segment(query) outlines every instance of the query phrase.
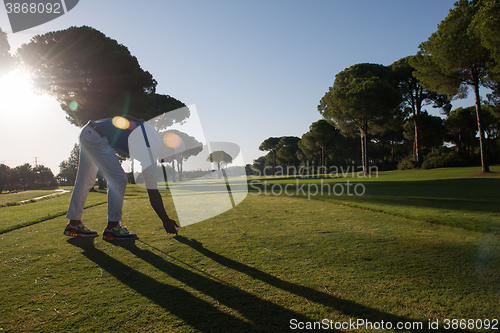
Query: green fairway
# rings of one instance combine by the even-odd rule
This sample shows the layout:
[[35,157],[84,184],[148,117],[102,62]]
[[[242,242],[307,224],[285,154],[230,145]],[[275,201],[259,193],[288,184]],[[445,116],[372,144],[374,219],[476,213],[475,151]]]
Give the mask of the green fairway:
[[[62,195],[35,202],[19,205],[9,206],[0,208],[0,234],[14,229],[48,220],[55,217],[61,216],[66,214],[69,202],[70,194]],[[102,193],[89,193],[88,199],[86,205],[88,207],[101,204],[106,203],[106,195]]]
[[8,206],[10,205],[14,205],[24,200],[29,200],[38,197],[54,193],[54,190],[32,190],[28,191],[23,191],[16,193],[0,193],[0,207]]
[[[375,185],[371,199],[355,201],[340,200],[341,206],[328,197],[313,201],[300,196],[250,195],[234,209],[208,220],[182,228],[178,237],[167,235],[149,204],[145,190],[129,185],[124,206],[123,224],[141,237],[136,241],[107,242],[100,239],[72,239],[62,235],[67,220],[62,216],[44,218],[41,222],[1,232],[0,262],[1,278],[0,332],[313,332],[322,331],[345,332],[426,332],[430,323],[439,322],[439,332],[475,331],[480,332],[499,330],[500,238],[491,232],[479,232],[426,221],[417,217],[407,218],[344,205],[378,205],[373,198],[383,197],[389,208],[405,205],[395,203],[408,186],[396,186],[405,179],[383,182],[382,174],[378,180],[365,181],[368,195],[370,183]],[[446,180],[412,180],[421,184],[405,195],[421,198],[421,205],[438,217],[443,208],[437,203],[431,207],[432,199],[425,199],[425,186],[438,185],[430,196],[446,201],[445,193],[450,193],[450,202],[461,196],[464,201],[445,208],[457,215],[478,206],[478,214],[495,213],[493,198],[482,206],[470,178]],[[30,208],[33,220],[38,210],[45,217],[51,206],[56,210],[69,202],[69,194],[19,206],[0,208],[1,225],[6,224],[5,215],[21,216],[24,211],[10,212],[12,208]],[[102,193],[91,193],[92,204],[85,209],[84,220],[89,227],[101,233],[106,223],[107,205],[99,204],[106,196]],[[371,329],[363,325],[352,329],[340,326],[357,320],[386,325],[384,329]],[[453,328],[453,319],[478,320],[463,330]],[[331,325],[327,330],[301,330],[314,322]],[[171,198],[163,191],[167,211],[176,218]],[[471,181],[467,196],[453,181]],[[474,197],[478,200],[470,203],[460,211],[465,202]],[[483,330],[474,329],[479,322],[483,324]],[[398,322],[407,328],[396,330]],[[387,322],[394,326],[392,330],[387,329]]]
[[488,176],[476,176],[481,168],[456,168],[410,171],[402,171],[382,172],[365,177],[349,174],[335,178],[331,175],[317,177],[299,178],[281,177],[256,177],[251,180],[250,190],[255,194],[261,194],[270,196],[291,194],[314,199],[331,201],[342,204],[424,221],[454,226],[472,230],[500,234],[500,172],[500,167],[491,167],[495,172]]

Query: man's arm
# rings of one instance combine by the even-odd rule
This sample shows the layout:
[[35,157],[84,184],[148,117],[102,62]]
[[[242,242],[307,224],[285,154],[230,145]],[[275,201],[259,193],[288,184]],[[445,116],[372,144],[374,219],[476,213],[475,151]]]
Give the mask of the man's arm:
[[163,223],[163,225],[167,233],[173,233],[177,234],[176,227],[179,228],[175,221],[169,218],[164,208],[163,201],[160,192],[156,189],[147,189],[151,205]]
[[167,233],[177,234],[176,226],[178,229],[178,226],[174,220],[170,219],[165,211],[163,201],[160,192],[156,188],[156,180],[153,174],[152,174],[146,170],[143,170],[143,175],[146,185],[151,206],[155,211],[158,216],[162,221],[165,229]]

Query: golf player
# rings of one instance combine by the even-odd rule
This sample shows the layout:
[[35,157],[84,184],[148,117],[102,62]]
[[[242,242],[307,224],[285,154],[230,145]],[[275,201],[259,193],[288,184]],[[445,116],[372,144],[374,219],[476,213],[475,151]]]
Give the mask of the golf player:
[[124,116],[88,122],[83,128],[79,137],[80,145],[80,151],[77,175],[67,214],[69,221],[64,231],[65,235],[75,237],[94,237],[98,235],[96,231],[88,229],[82,221],[83,208],[90,190],[94,185],[98,169],[101,170],[108,184],[108,223],[103,232],[103,240],[119,240],[136,238],[136,234],[130,233],[125,227],[121,225],[124,196],[128,179],[113,149],[130,156],[133,149],[133,157],[140,161],[143,169],[143,176],[146,186],[151,206],[163,223],[163,226],[167,233],[177,234],[178,226],[175,221],[169,218],[164,208],[162,197],[157,188],[155,175],[156,165],[156,157],[162,146],[162,142],[152,126],[139,119],[129,116]]

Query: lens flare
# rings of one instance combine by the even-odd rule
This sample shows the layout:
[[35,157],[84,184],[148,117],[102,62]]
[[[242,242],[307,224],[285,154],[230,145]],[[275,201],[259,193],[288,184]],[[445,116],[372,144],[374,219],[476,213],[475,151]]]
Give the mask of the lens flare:
[[177,148],[181,145],[182,141],[182,139],[177,134],[173,133],[168,133],[164,135],[163,140],[164,144],[169,147],[172,148]]
[[69,105],[70,110],[72,111],[76,111],[78,108],[78,102],[76,101],[71,101]]
[[118,116],[117,116],[112,119],[112,121],[113,125],[118,128],[121,129],[125,129],[129,128],[130,122],[125,118]]

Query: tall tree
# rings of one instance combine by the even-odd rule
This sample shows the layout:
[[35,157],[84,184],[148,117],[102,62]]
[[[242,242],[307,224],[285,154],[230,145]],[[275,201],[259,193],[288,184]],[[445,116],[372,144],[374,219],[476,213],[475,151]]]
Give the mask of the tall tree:
[[18,166],[17,165],[14,169],[18,172],[19,176],[19,182],[23,189],[24,190],[31,188],[33,183],[34,183],[35,178],[35,174],[33,171],[32,167],[29,163],[25,163],[25,164]]
[[277,151],[279,148],[279,142],[280,138],[274,137],[270,137],[262,142],[260,146],[259,145],[259,150],[264,151],[268,151],[271,153],[272,157],[272,164],[273,168],[272,173],[274,176],[276,167]]
[[475,113],[476,111],[474,106],[470,107],[464,108],[460,107],[451,111],[445,120],[445,125],[448,133],[451,137],[455,144],[457,153],[462,154],[464,146],[469,147],[469,153],[472,157],[474,153],[474,141],[477,131],[477,122]]
[[[442,118],[438,116],[434,116],[430,115],[427,111],[423,111],[420,116],[421,118],[422,129],[421,132],[421,147],[424,148],[431,149],[439,147],[443,145],[444,138],[445,134],[445,127]],[[415,139],[415,132],[414,121],[411,116],[407,121],[404,127],[404,137],[411,142]]]
[[252,168],[253,174],[260,176],[265,175],[266,159],[266,157],[265,156],[261,156],[253,161]]
[[212,163],[216,163],[217,164],[218,172],[218,177],[220,180],[221,176],[221,167],[222,167],[228,164],[232,163],[233,159],[229,154],[223,151],[215,151],[210,154],[209,155],[206,160]]
[[33,168],[33,172],[35,173],[35,183],[37,188],[43,188],[51,186],[57,186],[57,183],[53,174],[50,168],[46,167],[43,165],[38,165]]
[[[500,110],[498,107],[496,108],[490,105],[483,105],[482,109],[484,110],[483,115],[483,125],[486,136],[486,140],[487,144],[489,157],[493,159],[491,160],[498,161],[497,151],[498,145],[494,142],[499,139],[500,133],[500,121],[499,116]],[[493,145],[490,144],[493,143]]]
[[178,130],[170,130],[165,132],[160,133],[163,142],[165,143],[160,154],[162,161],[167,163],[171,162],[174,170],[174,182],[175,180],[175,168],[174,161],[177,162],[177,169],[179,176],[179,181],[182,181],[183,163],[189,159],[190,157],[198,155],[203,149],[203,143],[196,140],[196,138]]
[[287,165],[287,176],[289,173],[289,166],[298,164],[297,152],[299,151],[298,144],[300,138],[293,136],[285,136],[281,137],[278,143],[279,148],[277,152],[277,158],[281,165]]
[[327,166],[326,158],[334,153],[335,148],[338,148],[342,135],[338,129],[325,119],[320,119],[309,126],[309,131],[302,136],[301,141],[301,145],[305,155],[316,153],[319,155],[319,162],[320,166]]
[[21,178],[20,172],[18,167],[16,167],[9,170],[8,169],[8,174],[7,185],[9,192],[14,191],[19,189]]
[[90,27],[81,26],[34,36],[28,44],[23,44],[18,51],[18,57],[22,65],[26,67],[33,76],[35,84],[41,91],[55,96],[71,123],[81,127],[89,120],[95,120],[128,114],[138,118],[149,119],[168,111],[182,107],[183,103],[169,96],[155,94],[157,82],[149,72],[142,69],[136,57],[132,56],[127,47],[108,37],[99,31]]
[[11,56],[10,51],[10,45],[7,38],[7,34],[0,28],[0,77],[1,77],[6,74],[11,70],[13,69],[14,65],[14,58]]
[[430,105],[436,108],[441,108],[444,113],[448,113],[452,108],[447,96],[424,88],[414,74],[415,69],[409,64],[415,56],[409,56],[396,61],[391,66],[395,77],[399,85],[401,93],[403,97],[403,101],[401,106],[403,110],[410,110],[413,121],[415,138],[413,139],[414,143],[414,154],[417,168],[420,168],[423,162],[423,155],[421,151],[421,117],[422,107]]
[[494,75],[497,82],[500,78],[500,0],[481,0],[479,9],[472,22],[472,27],[473,31],[480,40],[482,45],[488,49],[491,53],[492,58],[489,64],[490,70],[490,74]]
[[333,85],[320,101],[317,109],[325,119],[332,120],[338,128],[348,135],[357,130],[361,138],[361,144],[363,173],[368,173],[368,137],[370,126],[376,123],[382,123],[393,116],[402,100],[391,70],[382,65],[364,63],[354,65],[337,74]]
[[419,46],[420,50],[412,64],[416,69],[416,75],[423,85],[440,93],[465,99],[471,86],[474,92],[481,156],[482,172],[489,172],[489,167],[483,129],[480,92],[480,86],[489,86],[489,64],[492,60],[490,49],[483,46],[480,38],[474,31],[472,24],[475,16],[479,12],[481,2],[477,0],[470,1],[466,0],[461,0],[455,3],[455,7],[451,9],[448,15],[438,26],[438,30]]
[[72,150],[68,159],[60,163],[59,168],[60,168],[60,172],[57,176],[60,182],[65,183],[69,185],[74,185],[76,177],[78,166],[80,150],[78,144],[75,144]]
[[10,167],[2,163],[1,165],[0,163],[0,195],[4,189],[5,188],[7,187],[8,181],[10,174]]
[[386,168],[386,149],[388,145],[390,148],[390,158],[387,160],[394,166],[396,155],[396,151],[398,147],[403,143],[404,139],[404,124],[405,118],[408,114],[404,112],[400,112],[386,122],[382,124],[376,124],[377,129],[375,133],[372,135],[371,140],[380,147],[381,154],[380,156],[380,160],[382,163],[382,168]]
[[475,16],[472,25],[473,31],[480,40],[483,46],[487,48],[491,53],[492,60],[488,64],[490,70],[490,74],[492,86],[492,93],[487,95],[489,100],[493,102],[498,108],[500,105],[500,18],[500,0],[481,0],[481,5],[479,11]]

